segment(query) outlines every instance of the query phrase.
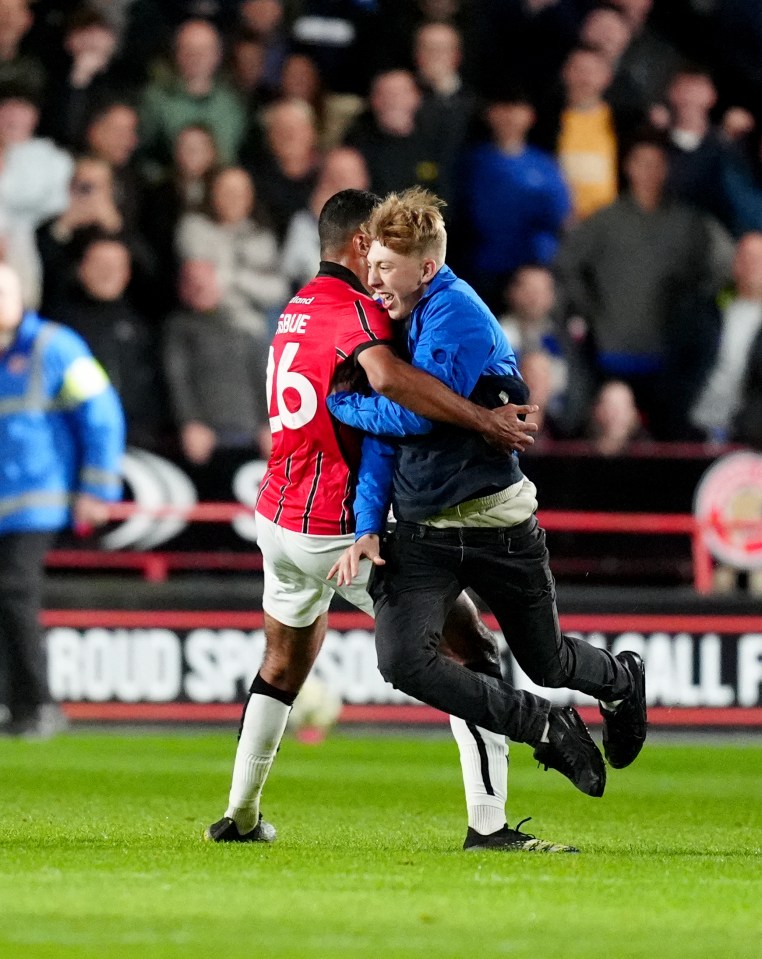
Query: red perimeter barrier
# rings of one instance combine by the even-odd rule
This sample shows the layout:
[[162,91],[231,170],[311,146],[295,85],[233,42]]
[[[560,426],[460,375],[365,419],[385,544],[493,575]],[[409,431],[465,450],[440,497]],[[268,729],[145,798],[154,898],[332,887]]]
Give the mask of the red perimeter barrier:
[[[688,514],[610,513],[575,511],[541,510],[538,514],[539,521],[548,531],[564,531],[580,533],[598,533],[683,535],[691,537],[694,585],[698,593],[710,593],[712,585],[712,559],[704,541],[703,533],[707,526]],[[82,550],[53,550],[48,553],[47,564],[52,567],[142,570],[144,577],[151,582],[165,581],[171,569],[201,569],[235,571],[261,570],[262,562],[259,553],[235,552],[158,552]],[[148,508],[132,503],[113,504],[109,509],[111,519],[122,520],[138,515],[151,516],[157,518],[177,518],[193,522],[230,522],[236,517],[247,514],[247,510],[238,504],[208,502],[189,507],[164,507]]]
[[[119,703],[63,702],[62,706],[68,718],[78,722],[165,723],[239,723],[241,714],[241,703]],[[762,726],[762,708],[675,708],[649,707],[649,722],[651,726],[666,727],[704,727],[757,729]],[[443,725],[449,722],[449,716],[425,705],[374,704],[362,705],[345,704],[341,710],[340,723],[373,724]],[[585,723],[590,726],[600,725],[601,719],[597,707],[575,707]]]

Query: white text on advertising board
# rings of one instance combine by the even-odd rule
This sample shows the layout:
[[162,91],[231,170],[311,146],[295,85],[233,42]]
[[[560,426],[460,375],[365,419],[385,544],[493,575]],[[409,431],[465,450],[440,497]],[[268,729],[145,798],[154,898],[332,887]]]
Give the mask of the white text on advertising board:
[[[233,702],[242,699],[263,658],[264,638],[262,630],[196,629],[185,632],[159,628],[79,628],[59,627],[48,630],[48,669],[51,692],[56,700],[100,702]],[[715,633],[624,632],[615,634],[587,633],[583,637],[595,645],[608,647],[615,653],[625,648],[640,651],[646,662],[650,705],[685,707],[750,707],[760,705],[762,684],[762,633],[746,633],[728,638]],[[329,630],[314,671],[349,704],[407,703],[412,701],[385,683],[378,672],[372,633],[362,628],[343,631]],[[542,694],[557,703],[591,704],[589,697],[564,690],[542,690]],[[513,662],[514,683],[521,688],[538,690]]]

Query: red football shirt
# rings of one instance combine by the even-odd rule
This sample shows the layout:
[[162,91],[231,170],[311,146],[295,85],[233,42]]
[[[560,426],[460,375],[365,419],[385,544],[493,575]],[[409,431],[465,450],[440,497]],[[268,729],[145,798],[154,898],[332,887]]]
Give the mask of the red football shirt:
[[273,447],[255,509],[264,517],[288,529],[311,535],[339,535],[354,532],[353,501],[356,475],[360,459],[361,434],[333,420],[324,401],[331,390],[337,367],[356,351],[376,342],[392,342],[391,319],[365,292],[354,273],[337,264],[322,262],[319,274],[293,297],[280,317],[268,358],[267,393]]

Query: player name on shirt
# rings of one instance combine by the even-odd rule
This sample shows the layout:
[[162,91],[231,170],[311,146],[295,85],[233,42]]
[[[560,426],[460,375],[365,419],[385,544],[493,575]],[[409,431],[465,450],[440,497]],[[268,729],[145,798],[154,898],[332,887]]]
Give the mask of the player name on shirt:
[[287,313],[280,314],[280,317],[277,326],[276,334],[293,333],[303,334],[306,330],[306,326],[307,322],[310,318],[310,314],[299,313],[295,314]]

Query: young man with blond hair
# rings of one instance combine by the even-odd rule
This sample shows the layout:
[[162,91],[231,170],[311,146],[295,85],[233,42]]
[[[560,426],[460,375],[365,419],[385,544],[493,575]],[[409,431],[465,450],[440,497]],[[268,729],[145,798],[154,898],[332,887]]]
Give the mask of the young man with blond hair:
[[[368,589],[374,601],[379,668],[385,679],[411,696],[472,723],[533,746],[536,759],[566,775],[583,793],[602,796],[606,775],[603,759],[577,712],[466,669],[442,656],[438,649],[444,620],[461,590],[471,587],[493,612],[521,668],[538,685],[576,689],[600,699],[604,725],[604,747],[609,764],[617,769],[632,763],[642,746],[647,728],[643,662],[633,651],[613,654],[561,633],[544,534],[534,515],[537,505],[535,485],[521,473],[517,456],[489,448],[479,436],[421,418],[385,397],[340,392],[327,400],[333,415],[345,423],[384,437],[397,437],[393,457],[381,444],[364,446],[361,476],[372,476],[375,482],[360,485],[355,503],[357,541],[334,567],[339,583],[350,582],[363,556],[375,563]],[[400,195],[392,194],[372,212],[366,228],[372,242],[368,253],[369,285],[393,321],[409,321],[408,345],[413,365],[442,380],[450,389],[488,408],[528,400],[513,353],[497,321],[473,290],[445,265],[446,234],[438,197],[415,187]],[[389,498],[398,521],[395,530],[380,543]]]

